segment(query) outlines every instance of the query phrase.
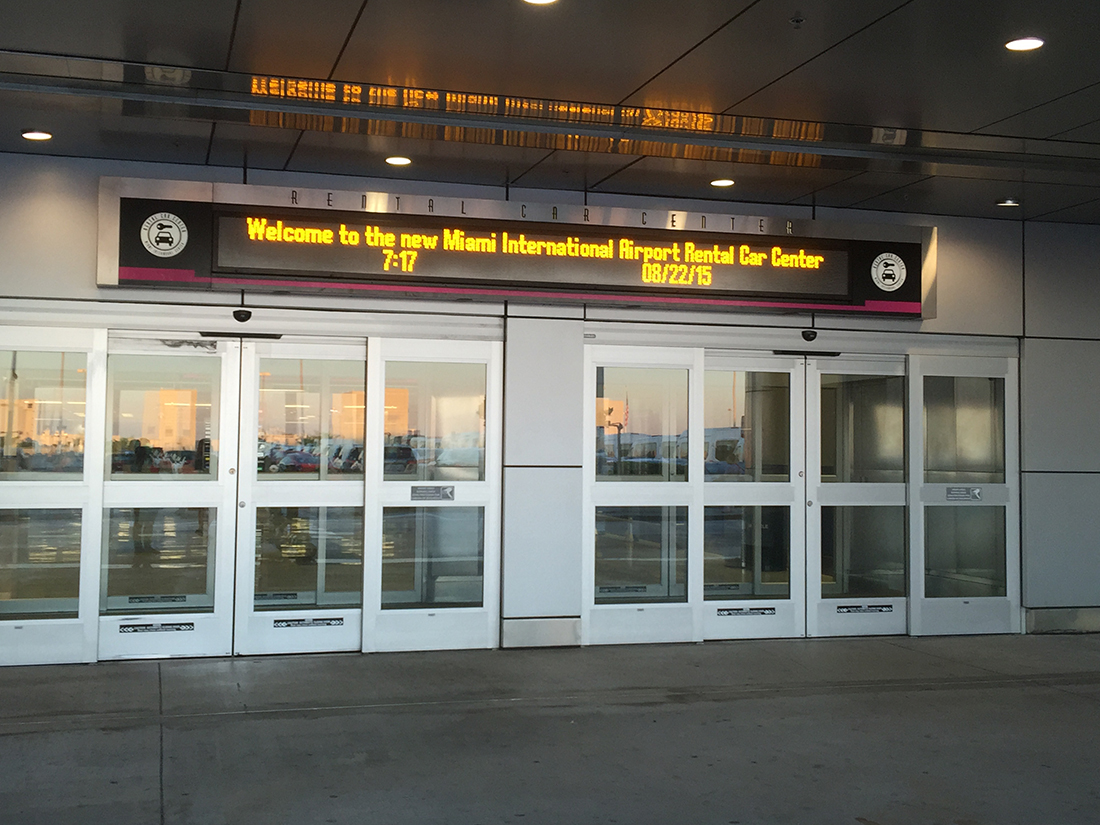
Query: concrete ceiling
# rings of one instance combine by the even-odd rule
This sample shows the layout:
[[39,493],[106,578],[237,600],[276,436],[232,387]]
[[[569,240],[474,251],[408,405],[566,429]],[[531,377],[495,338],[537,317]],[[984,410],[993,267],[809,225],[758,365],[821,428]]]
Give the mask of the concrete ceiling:
[[[180,0],[172,4],[109,0],[93,4],[41,0],[5,12],[0,39],[0,151],[207,165],[753,203],[816,205],[984,217],[1100,223],[1100,53],[1091,41],[1100,29],[1100,4],[1065,0],[962,3],[957,0],[698,0],[562,0],[545,7],[512,0]],[[1047,44],[1036,52],[1010,53],[1003,43],[1024,34],[1042,36]],[[55,133],[51,142],[31,146],[19,134],[31,126]],[[410,156],[413,165],[398,171],[383,162],[392,153]],[[284,79],[318,80],[289,97]],[[736,186],[719,191],[708,184],[717,177],[733,177]],[[1005,196],[1020,200],[1017,210],[995,206]]]

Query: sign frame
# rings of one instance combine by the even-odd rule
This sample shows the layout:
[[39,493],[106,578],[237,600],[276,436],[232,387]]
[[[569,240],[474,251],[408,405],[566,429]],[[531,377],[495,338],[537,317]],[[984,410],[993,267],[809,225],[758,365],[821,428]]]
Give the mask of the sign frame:
[[[541,303],[586,303],[732,311],[815,312],[921,318],[934,316],[936,233],[935,227],[857,224],[718,212],[640,209],[376,192],[305,189],[286,187],[101,178],[98,286],[336,294],[370,297],[413,297]],[[269,266],[219,265],[219,221],[251,214],[271,218],[282,217],[331,226],[350,221],[389,227],[397,222],[473,229],[504,226],[508,231],[563,239],[567,236],[647,239],[655,245],[678,246],[691,242],[721,246],[783,244],[783,251],[847,250],[850,256],[847,295],[803,289],[796,293],[763,289],[685,289],[639,283],[597,284],[578,282],[575,274],[558,281],[446,274],[417,279],[388,277],[383,272],[339,272],[308,264],[282,271]],[[188,242],[176,258],[152,255],[129,230],[136,220],[146,223],[152,214],[176,214],[189,225]],[[882,259],[902,260],[901,276],[909,281],[905,286],[879,283]],[[559,265],[595,267],[595,262],[574,260]],[[517,275],[523,271],[524,260],[515,261]],[[895,274],[886,263],[887,278]]]

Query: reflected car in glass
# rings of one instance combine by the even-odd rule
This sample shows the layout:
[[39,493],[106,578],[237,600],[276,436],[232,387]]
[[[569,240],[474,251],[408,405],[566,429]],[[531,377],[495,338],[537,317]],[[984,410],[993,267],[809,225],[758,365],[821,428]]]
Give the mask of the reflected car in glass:
[[415,475],[418,467],[418,456],[415,449],[407,445],[386,445],[384,449],[384,474],[389,475]]
[[306,472],[311,473],[318,472],[320,467],[320,461],[319,457],[310,453],[296,451],[287,453],[276,463],[271,465],[269,469],[270,472]]

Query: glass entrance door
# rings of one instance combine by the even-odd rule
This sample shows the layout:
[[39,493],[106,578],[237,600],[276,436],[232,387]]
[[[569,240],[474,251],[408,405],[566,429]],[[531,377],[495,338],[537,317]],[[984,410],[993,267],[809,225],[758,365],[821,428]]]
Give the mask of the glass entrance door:
[[244,654],[353,650],[360,649],[363,599],[366,357],[366,342],[278,342],[244,342],[242,360],[239,478],[237,517],[237,572],[235,653]]
[[910,382],[910,415],[921,424],[915,428],[910,474],[912,555],[909,572],[913,583],[912,632],[916,634],[1021,632],[1020,591],[1019,468],[1018,440],[1011,434],[1018,432],[1017,372],[1015,359],[982,357],[914,356]]
[[111,658],[494,646],[498,637],[501,347],[498,343],[371,340],[345,340],[240,341],[193,338],[162,340],[117,336],[107,352],[99,658]]
[[812,359],[791,355],[592,346],[589,351],[593,414],[587,503],[593,539],[585,564],[592,571],[585,587],[591,599],[581,620],[588,643],[822,635],[903,634],[908,629],[907,386],[905,357],[836,357]]
[[367,566],[365,592],[372,595],[365,609],[363,650],[398,650],[495,647],[499,639],[501,346],[493,342],[444,342],[384,340],[372,344],[368,374],[368,545],[380,548],[380,555]]
[[908,593],[906,497],[906,359],[848,358],[809,359],[806,374],[807,411],[806,426],[807,453],[806,484],[807,635],[905,634],[907,627],[907,597]]
[[805,360],[793,357],[752,357],[707,353],[703,393],[704,442],[697,450],[702,453],[704,498],[702,564],[704,638],[710,639],[753,636],[802,636],[805,624],[805,556],[802,550],[807,515],[802,504],[805,488]]
[[163,340],[114,337],[108,347],[100,590],[99,659],[153,656],[226,655],[232,651],[233,553],[236,524],[236,464],[240,344],[236,341],[211,341],[194,336]]

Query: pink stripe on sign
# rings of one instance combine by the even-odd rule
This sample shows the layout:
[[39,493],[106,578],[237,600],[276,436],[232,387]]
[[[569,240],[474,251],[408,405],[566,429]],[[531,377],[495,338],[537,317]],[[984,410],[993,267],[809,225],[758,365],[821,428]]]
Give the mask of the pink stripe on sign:
[[866,311],[916,314],[920,314],[921,310],[921,302],[887,301],[879,301],[869,300],[860,308]]
[[127,267],[119,267],[119,280],[159,281],[195,283],[209,284],[209,279],[196,278],[194,270]]

